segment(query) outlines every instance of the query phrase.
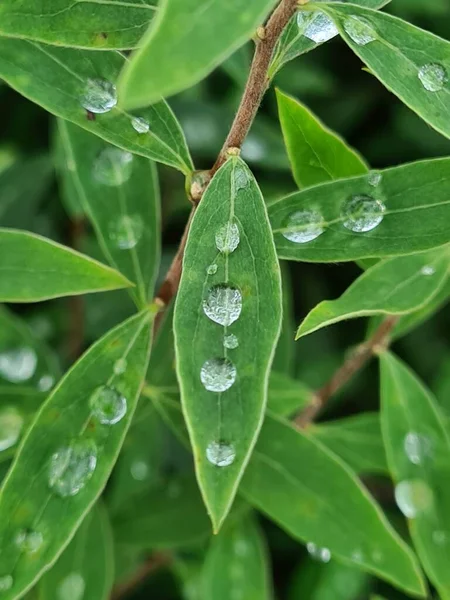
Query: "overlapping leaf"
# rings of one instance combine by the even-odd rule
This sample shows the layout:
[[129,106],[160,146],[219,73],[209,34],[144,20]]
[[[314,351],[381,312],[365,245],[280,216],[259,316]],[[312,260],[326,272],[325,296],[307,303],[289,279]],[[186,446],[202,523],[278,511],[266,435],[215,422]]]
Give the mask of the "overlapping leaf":
[[231,505],[239,482],[251,453],[264,415],[269,371],[281,324],[281,288],[280,273],[263,199],[253,176],[241,159],[231,157],[212,180],[194,216],[185,253],[183,273],[175,310],[174,324],[177,358],[177,368],[183,405],[195,458],[198,480],[215,528],[219,528]]

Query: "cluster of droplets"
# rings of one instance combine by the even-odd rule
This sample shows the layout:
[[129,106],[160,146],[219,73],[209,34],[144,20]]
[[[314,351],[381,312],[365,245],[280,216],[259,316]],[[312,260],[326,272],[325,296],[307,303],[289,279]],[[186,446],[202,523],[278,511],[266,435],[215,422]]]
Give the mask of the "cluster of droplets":
[[308,542],[306,547],[308,552],[314,559],[319,561],[325,563],[329,562],[331,558],[331,553],[329,549],[325,547],[321,547],[312,542]]

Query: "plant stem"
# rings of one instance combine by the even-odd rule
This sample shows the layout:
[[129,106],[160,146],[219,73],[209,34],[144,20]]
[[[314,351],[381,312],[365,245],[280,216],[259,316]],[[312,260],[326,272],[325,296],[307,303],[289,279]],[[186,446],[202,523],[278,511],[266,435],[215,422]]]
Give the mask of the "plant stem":
[[370,360],[372,356],[388,345],[390,334],[400,318],[396,316],[389,316],[383,321],[370,339],[359,345],[337,370],[328,382],[315,393],[311,404],[298,414],[294,420],[295,424],[300,428],[304,428],[312,422],[323,408],[331,397],[338,391]]
[[171,562],[170,555],[155,553],[153,556],[149,557],[146,561],[137,571],[133,573],[129,580],[116,586],[111,595],[111,600],[120,600],[125,597],[143,583],[148,576]]

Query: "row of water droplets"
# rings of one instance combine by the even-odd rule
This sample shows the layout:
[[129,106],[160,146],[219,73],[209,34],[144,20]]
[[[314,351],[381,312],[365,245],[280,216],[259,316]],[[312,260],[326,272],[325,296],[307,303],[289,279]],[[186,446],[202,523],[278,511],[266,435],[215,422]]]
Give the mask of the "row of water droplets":
[[[307,38],[316,43],[322,43],[327,41],[339,34],[338,30],[334,22],[327,14],[317,11],[313,12],[305,11],[299,11],[297,14],[297,22],[300,32]],[[377,32],[373,26],[367,19],[356,15],[352,15],[345,18],[343,22],[343,28],[352,41],[360,46],[364,46],[379,39]],[[437,92],[442,90],[448,82],[448,74],[446,68],[442,65],[438,63],[426,63],[418,68],[417,76],[424,89],[430,92]]]
[[[216,393],[224,392],[233,386],[237,377],[237,370],[234,364],[227,356],[227,350],[236,349],[239,345],[239,341],[236,335],[227,332],[227,328],[240,318],[242,307],[242,295],[239,289],[227,282],[214,285],[209,289],[207,295],[202,304],[204,314],[211,320],[224,328],[223,344],[224,348],[224,357],[211,358],[205,361],[200,370],[200,380],[206,390]],[[218,228],[215,235],[215,244],[218,251],[228,260],[228,256],[238,249],[240,241],[240,234],[238,224],[231,221]],[[206,458],[213,464],[219,467],[226,467],[233,463],[236,455],[234,446],[221,440],[213,440],[206,449]],[[237,167],[234,171],[234,179],[235,193],[247,186],[249,182],[248,175],[244,169]],[[206,268],[207,275],[214,276],[218,270],[218,265],[214,263]]]

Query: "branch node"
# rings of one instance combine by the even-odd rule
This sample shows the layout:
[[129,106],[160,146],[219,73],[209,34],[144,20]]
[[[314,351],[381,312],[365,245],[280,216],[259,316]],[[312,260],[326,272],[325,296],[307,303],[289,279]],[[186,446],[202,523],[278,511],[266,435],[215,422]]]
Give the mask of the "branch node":
[[238,147],[230,147],[226,149],[226,154],[230,156],[239,156],[241,152],[241,149]]
[[256,36],[257,40],[262,41],[266,39],[266,31],[265,27],[261,26],[257,28],[256,32]]

